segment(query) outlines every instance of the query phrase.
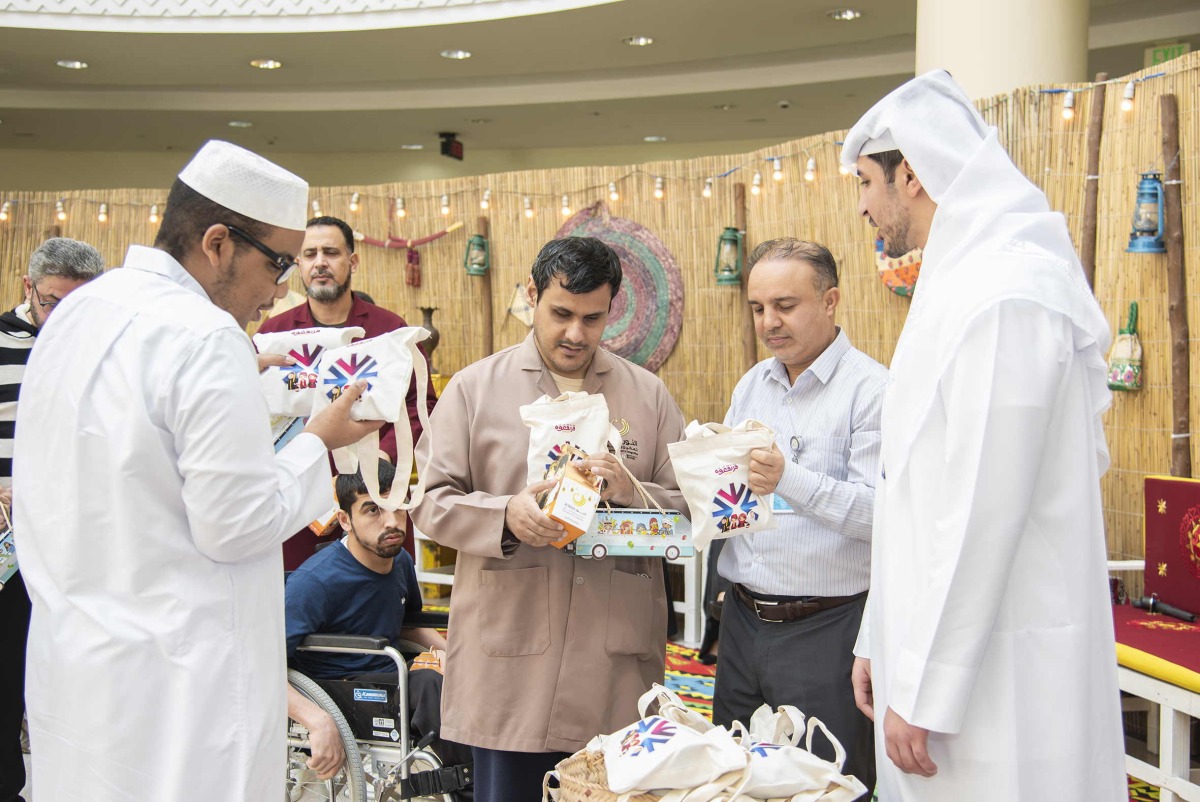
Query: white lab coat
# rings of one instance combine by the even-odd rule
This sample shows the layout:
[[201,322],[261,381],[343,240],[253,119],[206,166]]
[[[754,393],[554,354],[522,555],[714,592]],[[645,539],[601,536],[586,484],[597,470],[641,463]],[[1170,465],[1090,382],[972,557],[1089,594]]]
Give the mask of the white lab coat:
[[[1099,480],[1109,461],[1100,420],[1111,399],[1105,384],[1106,323],[1085,284],[1060,215],[1050,213],[1043,196],[1022,177],[971,106],[943,109],[955,93],[947,77],[923,76],[882,101],[846,138],[850,149],[888,129],[922,181],[923,159],[937,161],[928,190],[938,204],[909,316],[895,353],[882,413],[882,476],[876,486],[871,593],[856,654],[871,658],[881,802],[1020,802],[1050,798],[1060,802],[1115,802],[1126,799],[1113,629],[1106,579],[1106,551]],[[927,748],[939,771],[931,779],[902,773],[887,757],[882,727],[888,707],[912,725],[931,730]],[[939,159],[938,143],[950,150]]]
[[84,799],[96,802],[182,802],[186,800],[271,801],[283,794],[286,710],[281,541],[333,504],[324,445],[315,435],[301,435],[275,456],[251,343],[230,315],[212,304],[198,283],[167,253],[134,245],[124,266],[71,293],[44,329],[28,366],[22,391],[15,462],[16,536],[22,571],[34,605],[28,651],[27,701],[37,802]]

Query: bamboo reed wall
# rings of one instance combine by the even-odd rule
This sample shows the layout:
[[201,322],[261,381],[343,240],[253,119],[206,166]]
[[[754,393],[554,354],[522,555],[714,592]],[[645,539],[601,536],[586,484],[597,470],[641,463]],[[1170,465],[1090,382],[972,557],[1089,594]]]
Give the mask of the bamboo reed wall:
[[[419,289],[404,284],[405,252],[359,244],[362,262],[355,286],[415,324],[421,321],[420,307],[437,307],[434,321],[443,336],[433,361],[443,373],[452,373],[482,356],[481,303],[493,305],[495,349],[521,342],[528,329],[505,311],[515,287],[524,281],[537,250],[562,226],[561,197],[567,194],[573,212],[602,199],[614,216],[632,219],[654,232],[672,252],[682,272],[685,291],[684,325],[676,348],[659,373],[689,419],[720,420],[743,367],[739,343],[744,307],[737,287],[716,287],[712,273],[718,235],[735,221],[733,184],[747,185],[747,250],[768,237],[792,235],[823,242],[835,253],[842,270],[839,321],[858,347],[885,364],[890,360],[909,302],[887,291],[877,277],[871,228],[857,215],[857,181],[837,173],[837,144],[844,132],[832,132],[752,153],[623,167],[588,167],[370,186],[313,188],[323,213],[344,217],[366,236],[420,238],[461,219],[465,228],[420,248],[423,278]],[[1144,390],[1116,396],[1105,422],[1113,464],[1103,483],[1110,554],[1127,559],[1143,555],[1141,477],[1169,472],[1171,399],[1165,256],[1125,254],[1137,180],[1141,171],[1163,167],[1157,96],[1172,91],[1179,99],[1186,267],[1194,365],[1200,319],[1200,52],[1166,64],[1167,75],[1139,82],[1134,110],[1119,110],[1126,77],[1108,85],[1102,145],[1095,292],[1115,332],[1131,300],[1140,303],[1139,329],[1145,352]],[[156,227],[147,221],[151,204],[165,201],[166,189],[6,193],[0,188],[0,200],[11,200],[10,219],[0,224],[0,296],[18,302],[27,255],[52,230],[93,243],[116,265],[130,243],[150,244]],[[1052,206],[1065,214],[1077,245],[1082,229],[1089,91],[1077,94],[1074,121],[1061,119],[1062,95],[1041,91],[1060,87],[1031,87],[979,103],[1019,167],[1046,192]],[[474,232],[479,214],[489,215],[493,297],[482,299],[479,280],[466,276],[461,264],[466,237]],[[1192,419],[1200,417],[1200,378],[1192,369]],[[782,157],[783,181],[772,180],[769,157]],[[392,199],[404,197],[407,217],[394,217]],[[816,160],[816,180],[803,180],[808,157]],[[755,170],[763,174],[761,195],[749,192]],[[665,179],[665,198],[653,198],[656,175]],[[360,212],[347,211],[351,192],[360,192]],[[55,220],[55,201],[64,199],[67,220]],[[707,177],[714,177],[713,197],[703,198],[701,190]],[[483,190],[491,189],[490,210],[479,211]],[[108,222],[97,221],[99,202],[108,203]],[[534,218],[524,217],[523,197],[532,199]],[[608,183],[616,182],[620,200],[608,200]],[[441,215],[441,195],[449,197],[450,215]],[[1200,451],[1193,439],[1193,464],[1200,464]]]

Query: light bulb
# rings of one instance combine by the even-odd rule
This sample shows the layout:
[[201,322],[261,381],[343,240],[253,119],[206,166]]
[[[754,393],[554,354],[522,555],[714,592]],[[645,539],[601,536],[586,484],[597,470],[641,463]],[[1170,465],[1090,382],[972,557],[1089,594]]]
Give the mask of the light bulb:
[[751,189],[751,193],[756,196],[761,193],[762,177],[761,172],[756,171],[753,176]]
[[534,217],[534,212],[531,201],[530,196],[524,196],[523,200],[524,210],[524,214],[527,219]]
[[449,215],[450,211],[448,195],[444,194],[440,198],[440,210],[442,215],[445,216]]
[[311,208],[314,216],[322,216],[321,208],[319,203],[320,202],[314,199],[311,203]]
[[108,207],[107,203],[102,202],[100,205],[99,211],[97,216],[97,220],[102,223],[107,222],[108,220]]
[[349,210],[352,212],[358,212],[360,207],[359,200],[360,202],[360,194],[357,192],[352,193],[352,194],[349,206]]
[[664,178],[660,176],[655,179],[654,197],[661,200],[664,196]]
[[405,201],[403,197],[398,196],[395,200],[395,214],[397,218],[405,218],[407,213],[405,206]]
[[775,181],[781,181],[783,178],[783,174],[781,164],[781,160],[777,158],[772,159],[773,165],[773,172],[772,176]]
[[1067,91],[1064,96],[1062,111],[1062,118],[1068,121],[1072,120],[1074,116],[1074,91]]
[[562,206],[561,211],[563,216],[566,217],[571,215],[571,210],[568,195],[564,194],[562,197]]
[[810,157],[807,161],[804,176],[805,181],[812,182],[815,177],[816,164],[815,159]]
[[713,182],[712,178],[707,178],[702,192],[702,196],[709,199],[712,195],[712,190]]
[[159,207],[157,204],[153,204],[151,207],[148,219],[150,223],[155,223],[159,222]]
[[620,196],[615,182],[610,182],[608,186],[610,200],[614,202],[619,200]]
[[56,216],[59,221],[65,221],[67,217],[65,210],[64,201],[60,199],[56,203]]
[[480,203],[480,210],[488,210],[490,205],[490,197],[491,193],[490,189],[485,189],[482,197]]
[[840,163],[838,168],[839,172],[842,176],[847,176],[850,174],[850,170],[844,163]]
[[1133,110],[1135,91],[1135,82],[1129,81],[1126,85],[1123,93],[1123,97],[1121,103],[1121,109],[1124,113]]
[[10,201],[4,201],[0,207],[0,221],[6,221],[9,219],[10,205]]

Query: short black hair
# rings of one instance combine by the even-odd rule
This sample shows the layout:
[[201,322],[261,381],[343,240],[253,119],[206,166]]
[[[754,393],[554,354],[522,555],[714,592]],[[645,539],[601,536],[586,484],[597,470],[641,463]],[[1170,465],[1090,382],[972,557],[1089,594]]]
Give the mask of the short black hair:
[[317,226],[333,226],[340,229],[346,242],[349,253],[354,253],[355,249],[355,242],[352,227],[342,219],[326,215],[312,218],[306,223],[306,228],[311,228]]
[[765,259],[784,261],[803,261],[811,265],[814,270],[813,283],[818,292],[823,293],[829,289],[838,286],[838,277],[836,261],[830,251],[822,244],[786,237],[766,241],[758,245],[751,254],[748,260],[748,272],[752,270],[757,263]]
[[[177,178],[174,182],[169,193],[159,229],[155,237],[154,246],[165,251],[181,264],[188,252],[199,244],[208,228],[215,224],[237,227],[250,236],[260,240],[267,238],[274,227],[233,211],[207,198]],[[245,249],[253,247],[236,238],[231,238],[236,248]]]
[[535,260],[531,272],[539,300],[556,275],[566,290],[574,294],[588,294],[607,283],[611,289],[611,298],[616,296],[620,288],[623,274],[619,257],[613,249],[600,240],[592,237],[571,237],[552,240],[544,245]]
[[896,170],[903,163],[905,158],[900,150],[896,149],[867,155],[867,156],[881,166],[886,180],[889,184],[894,183]]
[[[349,516],[354,504],[360,496],[369,494],[362,476],[361,465],[359,470],[353,474],[339,474],[336,479],[335,490],[339,508]],[[378,467],[379,487],[382,494],[389,493],[396,475],[396,469],[390,462],[380,459]]]

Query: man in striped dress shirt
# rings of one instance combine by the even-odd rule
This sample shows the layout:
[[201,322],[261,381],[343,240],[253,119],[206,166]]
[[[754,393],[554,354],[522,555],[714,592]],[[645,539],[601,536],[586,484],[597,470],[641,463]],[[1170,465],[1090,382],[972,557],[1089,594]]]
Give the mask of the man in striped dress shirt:
[[[871,722],[857,709],[849,683],[855,643],[869,585],[874,485],[879,469],[881,406],[888,370],[852,346],[847,335],[834,324],[839,297],[836,261],[825,246],[785,237],[760,244],[749,258],[748,295],[757,334],[773,356],[752,368],[736,386],[725,423],[732,426],[751,418],[767,424],[776,432],[776,445],[752,453],[750,488],[759,495],[775,494],[777,529],[731,538],[723,543],[717,571],[734,584],[723,605],[713,719],[721,725],[737,720],[747,723],[759,705],[793,705],[824,722],[847,749],[846,770],[872,789],[875,775]],[[817,737],[813,750],[823,758],[833,759],[832,745]]]
[[[38,332],[59,302],[75,289],[104,271],[104,261],[99,252],[89,244],[66,238],[50,238],[31,254],[27,275],[23,279],[25,302],[0,316],[0,502],[11,511],[12,457],[18,395],[25,367]],[[17,801],[26,781],[20,742],[20,732],[23,715],[25,649],[30,617],[30,602],[19,572],[0,591],[0,675],[6,678],[0,685],[0,802]]]

